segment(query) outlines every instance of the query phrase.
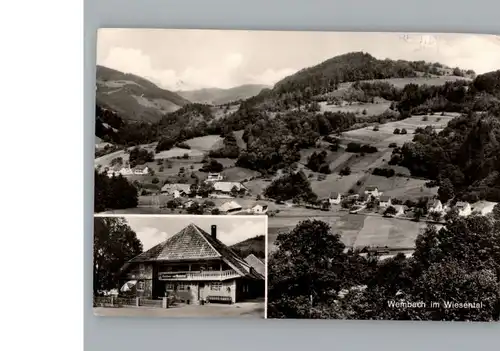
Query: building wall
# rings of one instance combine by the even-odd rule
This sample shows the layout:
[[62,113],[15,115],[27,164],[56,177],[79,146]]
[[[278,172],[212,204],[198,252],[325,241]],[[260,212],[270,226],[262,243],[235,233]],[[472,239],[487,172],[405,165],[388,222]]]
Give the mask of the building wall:
[[[153,264],[144,264],[142,265],[138,265],[135,267],[127,274],[126,279],[123,284],[129,280],[137,280],[137,283],[135,291],[138,297],[152,298],[153,294]],[[141,284],[143,281],[143,290],[139,289]]]
[[[231,297],[233,303],[236,301],[236,281],[234,278],[233,280],[212,282],[208,281],[204,282],[165,282],[165,287],[169,295],[175,295],[178,299],[191,304],[199,304],[201,300],[205,300],[211,296],[226,296]],[[215,290],[213,284],[221,287],[219,290]],[[179,289],[180,283],[185,288]]]

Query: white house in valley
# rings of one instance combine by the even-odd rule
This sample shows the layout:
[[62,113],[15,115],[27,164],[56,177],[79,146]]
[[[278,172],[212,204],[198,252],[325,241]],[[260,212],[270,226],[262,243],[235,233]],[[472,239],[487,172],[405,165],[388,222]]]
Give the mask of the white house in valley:
[[238,212],[242,210],[242,206],[237,203],[238,202],[233,201],[230,201],[226,202],[219,207],[220,212],[225,213],[229,213]]
[[180,184],[176,183],[178,184],[165,184],[161,189],[161,193],[165,193],[174,196],[174,198],[177,198],[189,195],[191,192],[191,185],[189,184]]
[[440,200],[436,199],[428,202],[427,207],[427,209],[429,213],[434,212],[442,213],[443,211],[443,206]]
[[268,205],[266,204],[256,204],[256,205],[252,207],[251,211],[255,214],[263,214],[267,213],[268,209]]
[[390,196],[384,195],[379,198],[379,206],[383,208],[386,208],[392,205]]
[[374,186],[367,186],[364,191],[365,194],[369,196],[372,196],[376,198],[378,198],[383,194],[379,191],[378,187]]
[[464,202],[460,201],[456,203],[455,207],[458,211],[458,214],[461,216],[468,216],[472,213],[472,209],[470,204],[468,202]]
[[137,175],[147,175],[149,172],[149,168],[146,166],[136,166],[134,169],[134,174]]
[[223,180],[223,176],[219,173],[209,173],[207,178],[206,181],[207,182],[216,182],[221,181]]
[[241,183],[237,182],[219,182],[219,181],[213,183],[214,188],[214,192],[217,194],[230,194],[234,187],[237,191],[244,190],[246,191],[246,189]]
[[340,193],[336,192],[332,192],[330,195],[329,199],[329,203],[332,204],[338,205],[340,204],[342,199]]

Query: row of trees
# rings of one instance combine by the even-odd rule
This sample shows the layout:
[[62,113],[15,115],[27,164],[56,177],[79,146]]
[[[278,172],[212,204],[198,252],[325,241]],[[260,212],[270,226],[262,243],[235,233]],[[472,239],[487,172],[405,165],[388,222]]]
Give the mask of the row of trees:
[[95,169],[94,176],[94,212],[102,212],[107,210],[132,208],[137,207],[138,203],[137,188],[121,175],[109,177],[104,173],[100,173]]

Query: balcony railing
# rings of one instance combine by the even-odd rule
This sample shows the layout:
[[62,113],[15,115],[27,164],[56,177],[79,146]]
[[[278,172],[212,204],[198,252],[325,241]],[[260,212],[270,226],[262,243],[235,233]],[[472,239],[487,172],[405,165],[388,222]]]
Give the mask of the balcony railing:
[[162,272],[158,273],[159,280],[164,280],[166,281],[173,280],[177,281],[182,280],[190,281],[188,280],[222,280],[234,278],[238,277],[239,275],[236,271],[232,270],[225,270],[223,271],[196,271],[174,272]]

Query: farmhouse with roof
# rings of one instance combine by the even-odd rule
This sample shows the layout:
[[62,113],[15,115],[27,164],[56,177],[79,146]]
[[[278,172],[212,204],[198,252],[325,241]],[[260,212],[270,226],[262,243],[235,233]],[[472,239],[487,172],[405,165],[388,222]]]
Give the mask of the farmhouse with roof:
[[379,206],[383,208],[386,208],[392,205],[390,196],[384,195],[379,198]]
[[246,189],[241,183],[237,182],[215,182],[213,183],[214,187],[214,192],[217,194],[230,194],[233,188],[234,188],[238,191],[245,190],[246,192]]
[[263,214],[267,213],[268,209],[268,205],[264,203],[259,203],[255,205],[254,205],[251,210],[253,214]]
[[147,175],[149,172],[149,168],[146,166],[139,165],[139,166],[134,167],[133,172],[136,175]]
[[176,299],[191,304],[198,304],[202,302],[226,302],[233,303],[264,296],[264,275],[260,273],[253,267],[218,239],[216,226],[212,225],[210,234],[194,224],[190,224],[173,236],[127,262],[122,268],[120,276],[120,285],[132,280],[137,283],[136,296],[157,299],[166,296],[172,296]]
[[376,198],[380,197],[382,193],[380,192],[379,191],[378,187],[374,186],[367,186],[364,191],[365,194],[369,196],[372,196]]
[[459,216],[468,216],[472,213],[472,209],[470,204],[468,202],[464,202],[460,201],[456,203],[455,207],[458,211]]
[[250,254],[245,258],[245,262],[246,262],[251,266],[260,274],[263,276],[265,276],[265,265],[263,261],[259,258],[254,255],[255,254]]
[[219,173],[209,173],[207,177],[206,182],[216,182],[221,181],[223,180],[223,176]]
[[176,198],[189,195],[191,192],[191,188],[190,184],[166,184],[161,188],[161,192],[166,194],[173,195],[175,199]]
[[434,212],[442,213],[443,211],[443,206],[440,200],[436,199],[434,200],[432,200],[427,203],[427,210],[429,213]]
[[341,203],[341,197],[340,193],[336,192],[332,192],[330,195],[329,199],[329,203],[337,205]]
[[226,202],[219,207],[219,211],[223,213],[230,213],[237,212],[242,210],[242,206],[237,203],[238,202],[233,201],[230,201]]

